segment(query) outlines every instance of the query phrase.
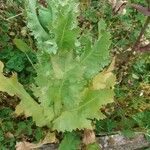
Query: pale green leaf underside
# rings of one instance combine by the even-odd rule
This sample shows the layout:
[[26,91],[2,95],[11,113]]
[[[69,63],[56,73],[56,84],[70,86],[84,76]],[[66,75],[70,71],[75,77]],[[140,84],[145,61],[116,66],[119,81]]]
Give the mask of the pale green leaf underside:
[[48,34],[42,26],[39,21],[36,11],[37,4],[37,0],[31,0],[33,1],[27,0],[26,4],[27,4],[26,10],[27,14],[28,26],[30,30],[31,30],[33,35],[34,35],[35,39],[37,39],[37,41],[41,42],[49,39],[49,35]]
[[64,2],[57,0],[53,1],[48,1],[48,8],[43,8],[39,6],[37,0],[26,0],[27,8],[26,6],[27,20],[28,24],[27,25],[33,35],[37,41],[38,46],[40,50],[43,50],[48,53],[55,53],[58,51],[63,50],[67,50],[68,51],[73,49],[71,48],[74,48],[78,32],[77,31],[78,25],[76,20],[77,16],[77,4],[73,1],[64,1]]

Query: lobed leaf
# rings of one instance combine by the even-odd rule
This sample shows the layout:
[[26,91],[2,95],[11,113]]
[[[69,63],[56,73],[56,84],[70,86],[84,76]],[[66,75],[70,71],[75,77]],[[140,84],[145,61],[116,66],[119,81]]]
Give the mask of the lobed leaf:
[[27,7],[26,7],[28,26],[30,30],[31,30],[33,35],[37,41],[38,46],[40,50],[44,50],[49,53],[56,53],[58,49],[61,50],[72,50],[73,47],[74,49],[76,39],[77,39],[78,32],[77,27],[78,29],[77,18],[77,4],[73,0],[69,2],[68,0],[64,1],[58,1],[60,0],[54,1],[55,0],[49,1],[47,1],[48,5],[47,9],[42,7],[43,6],[38,6],[37,0],[33,0],[32,2],[28,0],[27,1]]
[[99,110],[102,105],[113,102],[113,91],[107,90],[99,91],[87,90],[83,100],[83,102],[81,102],[79,106],[67,111],[62,112],[62,114],[53,122],[54,124],[53,129],[57,129],[59,131],[71,131],[77,128],[78,129],[82,129],[86,128],[88,129],[92,129],[91,120],[89,119],[93,119],[95,118],[100,119],[104,118],[104,116]]
[[26,6],[27,17],[28,23],[27,25],[30,30],[31,30],[33,35],[34,35],[35,39],[37,39],[38,42],[43,42],[49,39],[49,35],[48,34],[45,30],[41,24],[39,20],[36,12],[37,4],[37,0],[31,0],[33,1],[27,0],[26,4],[27,8]]
[[92,77],[98,73],[100,71],[107,65],[108,65],[110,61],[109,60],[109,49],[111,42],[110,37],[111,39],[111,37],[110,33],[106,31],[105,27],[106,27],[105,23],[102,21],[100,22],[99,23],[99,37],[97,41],[95,42],[94,46],[90,45],[90,40],[86,41],[88,42],[86,45],[85,51],[82,55],[81,58],[81,62],[86,68],[85,75],[88,79]]
[[44,111],[42,107],[39,106],[25,90],[23,86],[19,83],[17,79],[17,75],[15,74],[13,74],[11,78],[8,78],[3,75],[3,68],[4,66],[2,62],[0,62],[0,91],[5,92],[12,96],[17,95],[21,100],[20,104],[16,107],[16,114],[19,115],[24,113],[27,117],[30,116],[32,116],[34,121],[35,121],[37,125],[42,126],[47,125],[48,123],[48,119],[44,117],[43,112]]
[[[101,70],[109,64],[109,47],[111,43],[110,34],[106,29],[106,23],[102,20],[98,23],[99,33],[97,40],[93,40],[89,32],[80,36],[78,29],[77,16],[79,11],[77,2],[73,0],[55,0],[47,1],[49,7],[45,8],[38,5],[37,0],[30,1],[28,0],[26,4],[28,26],[37,41],[39,50],[36,53],[38,61],[35,68],[37,75],[31,89],[36,99],[36,101],[26,92],[21,84],[17,80],[17,76],[14,74],[11,78],[7,78],[2,74],[3,64],[0,64],[0,82],[1,80],[0,90],[6,92],[11,95],[18,95],[21,100],[20,104],[16,107],[16,113],[21,114],[23,113],[27,116],[31,116],[38,126],[48,126],[50,129],[60,131],[70,131],[78,129],[92,129],[92,118],[101,119],[105,118],[104,114],[99,109],[104,105],[113,102],[113,87],[115,83],[115,77],[112,72],[114,65],[114,60],[108,69]],[[21,50],[26,52],[28,48],[26,44],[20,40],[15,39],[15,43]],[[79,55],[75,52],[80,51]],[[45,14],[44,18],[41,17]],[[47,21],[45,17],[48,17]]]

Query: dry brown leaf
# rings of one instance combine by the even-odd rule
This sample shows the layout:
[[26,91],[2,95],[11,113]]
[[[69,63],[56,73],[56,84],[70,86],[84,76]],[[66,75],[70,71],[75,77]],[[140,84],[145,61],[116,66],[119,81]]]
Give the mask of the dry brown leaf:
[[109,4],[113,7],[111,8],[115,8],[117,1],[115,0],[108,0]]
[[31,143],[27,142],[23,141],[25,142],[18,142],[16,145],[16,150],[32,150],[36,148],[42,147],[43,145],[53,143],[57,143],[58,141],[58,139],[56,137],[55,132],[50,133],[52,132],[48,132],[46,135],[46,136],[43,141],[40,142],[36,144]]
[[7,132],[5,135],[6,138],[14,138],[14,136],[11,132]]
[[17,142],[16,147],[15,145],[16,150],[34,150],[32,149],[37,148],[37,146],[38,145],[27,142]]
[[96,142],[96,139],[95,134],[93,130],[86,129],[84,130],[83,143],[86,145],[91,144]]
[[126,10],[125,7],[127,3],[127,0],[108,0],[109,3],[112,7],[114,15],[115,14],[125,14]]

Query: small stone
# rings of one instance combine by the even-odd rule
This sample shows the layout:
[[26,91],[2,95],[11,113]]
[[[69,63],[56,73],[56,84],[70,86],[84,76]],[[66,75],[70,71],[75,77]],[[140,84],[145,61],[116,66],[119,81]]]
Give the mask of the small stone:
[[9,35],[11,36],[15,36],[15,33],[14,32],[10,32]]
[[27,28],[25,27],[24,26],[21,30],[21,35],[25,37],[27,34]]

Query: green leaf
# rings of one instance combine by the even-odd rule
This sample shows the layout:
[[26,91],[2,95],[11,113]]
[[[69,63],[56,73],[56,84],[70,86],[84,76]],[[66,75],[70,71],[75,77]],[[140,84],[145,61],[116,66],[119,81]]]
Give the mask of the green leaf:
[[37,0],[32,0],[32,3],[30,0],[26,0],[26,4],[27,8],[26,6],[27,17],[28,23],[27,25],[30,30],[31,30],[33,35],[34,35],[35,39],[37,39],[38,42],[41,42],[49,39],[49,35],[48,34],[42,26],[39,21],[36,10],[37,4]]
[[50,27],[49,28],[50,33],[52,33],[54,34],[58,49],[58,51],[73,51],[71,50],[75,48],[75,45],[77,40],[78,32],[79,34],[78,27],[77,16],[79,11],[78,9],[78,5],[75,0],[72,0],[68,1],[62,1],[64,2],[58,1],[56,5],[56,1],[52,1],[52,3],[48,5],[50,5],[51,6],[53,14],[53,19]]
[[[70,52],[56,56],[52,56],[45,62],[45,60],[41,61],[37,66],[37,77],[35,78],[36,84],[32,89],[35,95],[38,99],[44,109],[44,110],[51,111],[46,115],[53,114],[54,115],[54,119],[52,123],[53,129],[57,129],[59,131],[71,131],[77,128],[80,129],[88,128],[92,129],[91,122],[89,119],[95,119],[93,118],[102,119],[105,117],[99,110],[102,105],[113,102],[113,87],[115,83],[115,76],[111,72],[113,69],[114,61],[108,69],[103,72],[99,73],[100,79],[93,78],[93,81],[91,85],[88,89],[86,80],[83,77],[84,73],[84,69],[82,65],[76,60]],[[105,86],[101,88],[95,88],[97,84]],[[100,80],[105,77],[107,80]],[[48,65],[47,61],[49,61]],[[79,117],[80,114],[80,119]]]
[[55,120],[54,121],[54,126],[53,128],[58,130],[59,131],[71,131],[75,129],[76,128],[81,129],[85,128],[90,129],[92,129],[91,122],[92,121],[88,119],[90,118],[90,119],[98,118],[96,119],[104,118],[104,116],[99,110],[100,107],[105,104],[113,102],[113,92],[110,90],[104,90],[98,91],[89,90],[85,91],[85,94],[83,98],[83,102],[80,103],[79,106],[78,106],[73,109],[66,111],[62,112],[62,114]]
[[65,2],[57,1],[57,2],[53,0],[49,2],[48,0],[48,8],[39,7],[37,6],[39,6],[36,0],[31,1],[27,0],[26,6],[27,5],[26,9],[27,15],[28,27],[32,32],[32,33],[37,41],[38,47],[39,49],[49,53],[56,53],[58,49],[61,50],[66,50],[64,51],[72,50],[75,46],[75,42],[77,38],[78,31],[77,30],[78,26],[77,19],[77,12],[78,14],[77,7],[77,3],[74,1],[63,1]]
[[105,32],[106,28],[106,24],[104,20],[102,18],[98,23],[98,29],[99,33],[98,31],[99,35],[100,37],[102,33]]
[[41,128],[36,128],[35,131],[34,135],[35,133],[35,137],[36,141],[40,142],[40,141],[43,137],[44,136],[43,129]]
[[[68,109],[72,108],[76,106],[80,103],[81,99],[82,91],[84,87],[85,83],[84,79],[82,78],[83,72],[83,68],[79,66],[78,62],[76,62],[73,58],[72,54],[69,53],[64,55],[58,56],[53,56],[49,62],[49,64],[45,63],[39,63],[37,66],[37,76],[35,80],[37,86],[34,86],[32,89],[34,93],[34,95],[38,97],[39,98],[39,102],[41,102],[41,105],[45,107],[52,107],[52,105],[53,105],[56,116],[60,113],[63,104],[64,109]],[[47,81],[49,81],[49,84],[47,84]]]
[[[57,50],[57,48],[56,44],[51,38],[50,34],[46,31],[45,27],[47,27],[47,24],[50,20],[51,22],[51,16],[48,16],[46,23],[44,19],[45,18],[39,20],[39,18],[37,14],[37,7],[38,5],[37,0],[32,0],[32,3],[30,0],[26,0],[26,5],[27,21],[27,25],[31,32],[34,37],[37,41],[38,48],[41,50],[48,51],[46,52],[51,53]],[[43,12],[41,9],[40,14],[45,14],[45,13],[49,15],[49,12]],[[43,26],[41,25],[44,24]]]
[[4,141],[5,139],[4,134],[2,130],[0,130],[0,142]]
[[40,22],[42,26],[45,30],[48,30],[49,24],[51,23],[52,19],[52,12],[51,7],[45,8],[41,6],[39,10],[39,14],[38,17]]
[[37,125],[42,126],[47,124],[48,123],[48,119],[43,115],[43,108],[39,106],[25,90],[23,86],[19,83],[17,79],[17,75],[15,74],[12,75],[11,78],[8,78],[3,75],[3,68],[4,66],[2,62],[0,62],[0,91],[5,92],[12,96],[17,95],[21,100],[20,104],[16,107],[16,114],[18,114],[18,115],[23,113],[27,116],[32,116],[34,121],[36,121]]
[[146,128],[150,129],[150,118],[149,120],[150,116],[150,111],[143,111],[145,112],[141,112],[136,114],[132,117],[140,127],[145,128]]
[[68,12],[68,14],[64,16],[61,11],[60,13],[59,11],[60,15],[59,13],[59,19],[57,25],[56,27],[55,25],[56,30],[55,35],[56,33],[56,39],[58,47],[61,50],[67,50],[65,51],[71,50],[75,47],[75,43],[78,35],[77,25],[74,25],[74,29],[72,26],[72,22],[74,21],[73,18],[74,17],[72,13],[72,11],[70,12]]
[[87,42],[88,47],[86,47],[85,51],[82,55],[81,59],[81,63],[86,67],[85,75],[88,79],[92,77],[98,73],[100,71],[107,65],[108,65],[110,61],[109,56],[109,48],[111,44],[111,42],[110,37],[111,39],[110,33],[106,31],[106,29],[104,30],[105,25],[104,22],[101,22],[101,27],[99,23],[99,29],[100,31],[98,40],[95,42],[94,46],[88,44]]
[[135,132],[131,130],[123,130],[122,133],[126,138],[133,138],[135,136]]
[[86,150],[101,150],[100,146],[96,143],[91,144],[87,145]]
[[25,53],[29,51],[33,51],[31,49],[23,40],[15,38],[13,41],[17,48],[23,52]]
[[80,141],[81,143],[80,138],[77,134],[73,133],[67,133],[64,138],[60,144],[60,145],[58,150],[75,150],[79,149]]

